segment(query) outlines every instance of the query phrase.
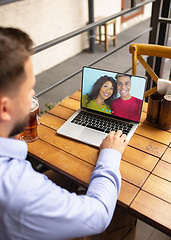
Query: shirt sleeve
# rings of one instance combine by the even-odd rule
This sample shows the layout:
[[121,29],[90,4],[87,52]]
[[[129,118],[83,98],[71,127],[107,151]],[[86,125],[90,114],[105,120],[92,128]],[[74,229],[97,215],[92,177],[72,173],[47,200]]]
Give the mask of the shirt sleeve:
[[[21,180],[13,194],[13,197],[8,208],[6,219],[9,229],[11,225],[12,231],[16,234],[15,239],[20,239],[21,235],[23,239],[36,239],[50,239],[65,239],[84,236],[93,235],[104,231],[110,222],[113,215],[114,210],[120,189],[121,183],[121,178],[119,170],[121,155],[118,151],[111,149],[103,149],[100,153],[96,166],[92,174],[89,186],[86,195],[77,196],[75,193],[70,193],[66,190],[61,188],[52,182],[44,175],[33,171],[29,163],[23,168]],[[17,226],[17,231],[14,231],[13,226]],[[25,186],[24,190],[22,186]]]

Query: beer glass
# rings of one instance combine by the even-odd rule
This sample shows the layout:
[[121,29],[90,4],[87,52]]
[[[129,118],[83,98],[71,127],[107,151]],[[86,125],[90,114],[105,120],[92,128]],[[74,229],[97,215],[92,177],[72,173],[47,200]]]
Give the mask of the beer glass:
[[32,105],[29,117],[29,120],[26,127],[25,128],[24,132],[21,133],[20,139],[23,140],[28,143],[31,142],[32,142],[36,141],[38,137],[37,132],[37,127],[39,116],[39,103],[37,98],[35,97],[33,97],[32,100]]

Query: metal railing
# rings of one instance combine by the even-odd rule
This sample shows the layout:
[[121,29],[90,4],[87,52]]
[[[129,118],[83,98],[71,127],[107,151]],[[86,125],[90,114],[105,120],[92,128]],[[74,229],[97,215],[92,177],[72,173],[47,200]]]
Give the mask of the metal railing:
[[[152,29],[153,28],[149,28],[140,34],[136,36],[124,44],[111,51],[108,53],[107,53],[103,56],[89,64],[87,64],[87,66],[91,66],[101,61],[111,55],[118,51],[124,47],[129,44],[133,41],[144,35],[146,33],[151,31]],[[42,91],[37,94],[36,93],[36,97],[39,97],[49,91],[65,82],[78,74],[81,73],[82,69],[82,68],[80,69],[67,77],[52,85]],[[132,69],[132,67],[131,67],[125,71],[125,73]]]
[[114,14],[108,17],[93,23],[91,23],[84,27],[78,29],[69,33],[52,40],[42,44],[34,48],[34,54],[38,53],[49,48],[65,41],[76,36],[88,31],[105,23],[109,21],[117,18],[126,14],[134,11],[141,7],[142,7],[150,3],[155,2],[155,0],[147,0],[138,4],[134,7],[126,10],[122,10],[121,12]]
[[[105,23],[111,20],[115,19],[128,13],[130,13],[150,3],[153,3],[161,0],[146,0],[129,9],[125,10],[123,10],[120,12],[112,15],[96,22],[91,23],[83,27],[64,35],[47,42],[35,47],[34,50],[34,54],[38,53],[58,44],[63,42],[76,36],[88,31]],[[121,46],[106,54],[92,63],[88,64],[88,66],[91,66],[104,59],[110,55],[113,54],[124,47],[148,32],[151,32],[153,28],[152,29],[152,26],[140,34],[136,36]],[[42,91],[36,94],[37,98],[49,91],[65,82],[78,74],[83,70],[81,69],[77,71],[65,78],[48,87]],[[165,19],[160,18],[160,21],[165,21]],[[131,68],[131,66],[129,69],[124,72],[127,72],[132,69]]]

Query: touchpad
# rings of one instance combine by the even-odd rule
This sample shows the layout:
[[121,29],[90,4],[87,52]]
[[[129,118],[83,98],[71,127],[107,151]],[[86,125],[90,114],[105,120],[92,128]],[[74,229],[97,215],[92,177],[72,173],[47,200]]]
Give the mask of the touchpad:
[[103,139],[106,135],[105,133],[97,132],[87,129],[84,129],[79,136],[79,139],[86,143],[98,146],[100,146],[101,143]]

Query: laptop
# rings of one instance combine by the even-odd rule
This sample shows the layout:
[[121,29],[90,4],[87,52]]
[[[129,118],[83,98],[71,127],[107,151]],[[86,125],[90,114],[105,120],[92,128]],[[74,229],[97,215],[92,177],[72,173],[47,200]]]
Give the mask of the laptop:
[[[123,73],[89,67],[84,66],[82,70],[81,100],[80,107],[57,131],[57,133],[62,135],[94,146],[99,147],[103,139],[107,136],[110,131],[116,131],[120,128],[127,136],[127,140],[130,140],[139,125],[146,86],[146,77],[136,76],[127,74],[126,78],[117,78],[118,74],[125,74]],[[129,94],[130,100],[126,101],[123,99],[127,98],[127,94]]]

